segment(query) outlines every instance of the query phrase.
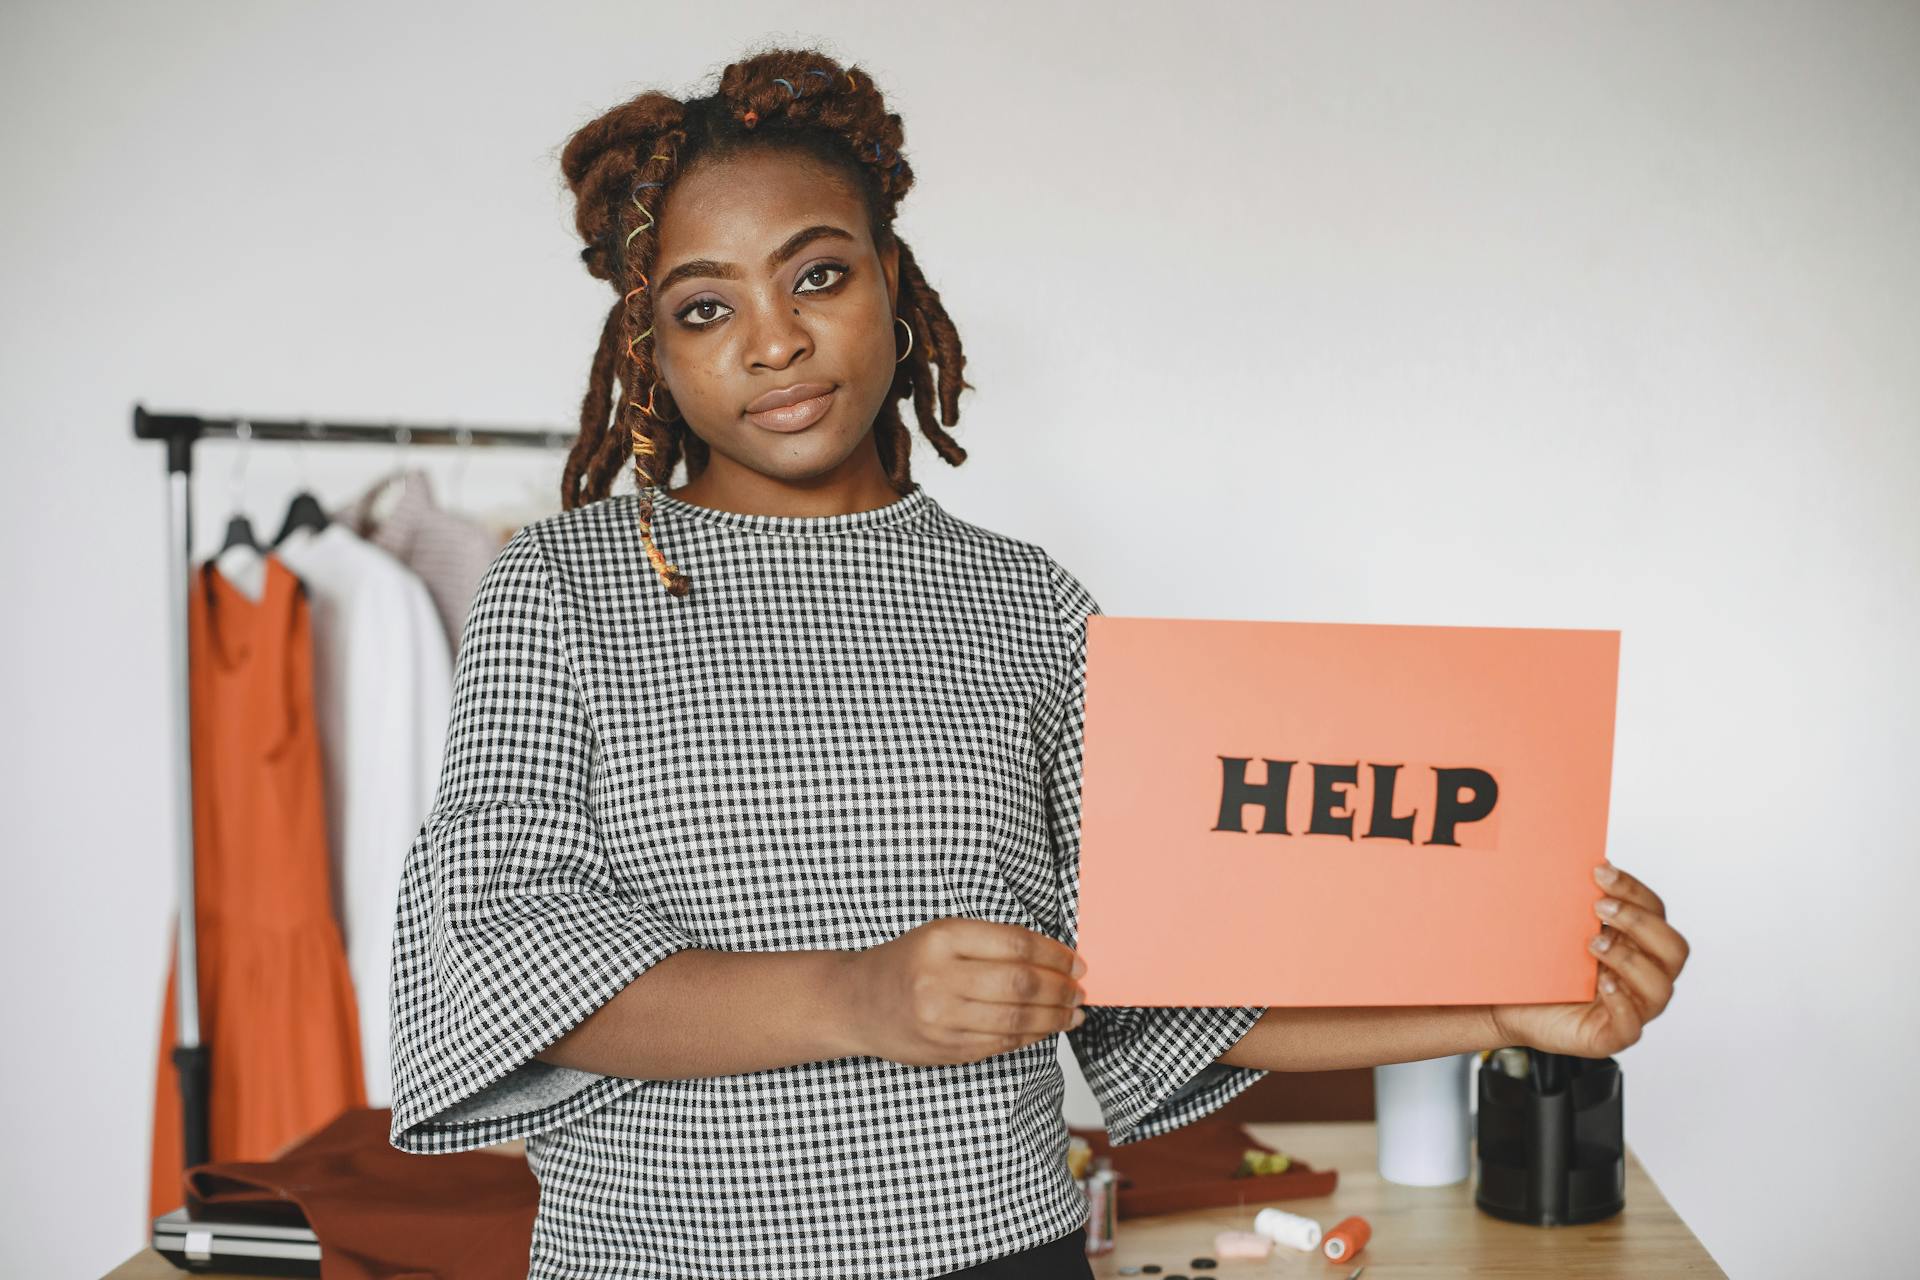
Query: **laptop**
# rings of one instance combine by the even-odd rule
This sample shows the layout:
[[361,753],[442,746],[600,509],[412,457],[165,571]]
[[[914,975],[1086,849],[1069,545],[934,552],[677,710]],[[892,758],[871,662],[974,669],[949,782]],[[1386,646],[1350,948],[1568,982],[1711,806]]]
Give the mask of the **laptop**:
[[199,1220],[188,1218],[184,1205],[154,1220],[151,1243],[153,1248],[182,1270],[270,1276],[320,1276],[321,1247],[310,1226],[280,1225],[232,1220]]

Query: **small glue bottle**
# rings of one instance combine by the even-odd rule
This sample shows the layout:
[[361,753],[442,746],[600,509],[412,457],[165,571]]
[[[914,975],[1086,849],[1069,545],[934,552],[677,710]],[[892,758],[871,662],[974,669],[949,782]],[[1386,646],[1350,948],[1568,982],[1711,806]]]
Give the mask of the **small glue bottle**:
[[1109,1157],[1097,1157],[1092,1170],[1084,1182],[1089,1205],[1086,1251],[1087,1255],[1103,1255],[1115,1249],[1116,1239],[1118,1175],[1114,1172]]

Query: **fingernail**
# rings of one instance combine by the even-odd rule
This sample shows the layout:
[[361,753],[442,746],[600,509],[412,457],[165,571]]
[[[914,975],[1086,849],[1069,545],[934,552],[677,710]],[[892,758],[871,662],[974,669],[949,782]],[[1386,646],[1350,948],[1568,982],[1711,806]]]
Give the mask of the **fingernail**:
[[1075,1010],[1070,1026],[1074,1027],[1078,1027],[1084,1022],[1086,1015],[1086,1011],[1083,1007]]
[[1084,1004],[1084,990],[1076,987],[1072,1003],[1075,1007]]
[[1610,974],[1602,974],[1599,980],[1599,985],[1604,992],[1611,994],[1615,992],[1616,988],[1616,984],[1613,978]]
[[1076,956],[1071,971],[1071,976],[1077,978],[1083,975],[1086,971],[1087,966],[1083,960]]
[[1603,886],[1610,886],[1617,879],[1618,873],[1616,869],[1609,864],[1603,863],[1595,868],[1593,874],[1597,882]]
[[1597,953],[1607,952],[1611,944],[1611,938],[1603,934],[1595,937],[1590,943],[1590,949]]
[[1605,898],[1598,902],[1595,909],[1600,915],[1610,918],[1614,917],[1618,912],[1621,904],[1617,900],[1610,898]]

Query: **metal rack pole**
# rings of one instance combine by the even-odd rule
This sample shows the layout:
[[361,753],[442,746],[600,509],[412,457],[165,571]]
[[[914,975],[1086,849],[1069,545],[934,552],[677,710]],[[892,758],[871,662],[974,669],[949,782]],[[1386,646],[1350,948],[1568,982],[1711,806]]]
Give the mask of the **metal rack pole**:
[[198,927],[195,865],[191,719],[192,711],[188,595],[192,564],[192,447],[201,438],[240,439],[244,425],[246,439],[317,443],[397,443],[492,447],[566,448],[573,442],[573,432],[516,430],[507,428],[378,423],[334,423],[150,413],[137,403],[132,411],[135,438],[165,440],[168,487],[167,531],[173,733],[173,777],[175,796],[176,955],[175,959],[176,1041],[172,1054],[181,1093],[184,1167],[210,1160],[209,1118],[210,1052],[201,1037],[197,961]]

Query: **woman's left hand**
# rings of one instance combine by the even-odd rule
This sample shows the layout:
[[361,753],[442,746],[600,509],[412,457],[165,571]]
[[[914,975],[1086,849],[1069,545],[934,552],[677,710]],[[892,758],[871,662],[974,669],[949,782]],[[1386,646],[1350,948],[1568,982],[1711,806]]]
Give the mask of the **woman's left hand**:
[[1588,947],[1601,964],[1598,993],[1591,1003],[1493,1005],[1491,1014],[1502,1044],[1595,1059],[1605,1058],[1637,1042],[1645,1023],[1660,1015],[1672,999],[1674,984],[1691,951],[1684,937],[1666,921],[1664,901],[1637,879],[1604,863],[1595,872],[1595,880],[1612,895],[1596,902],[1596,917],[1602,924],[1599,936]]

